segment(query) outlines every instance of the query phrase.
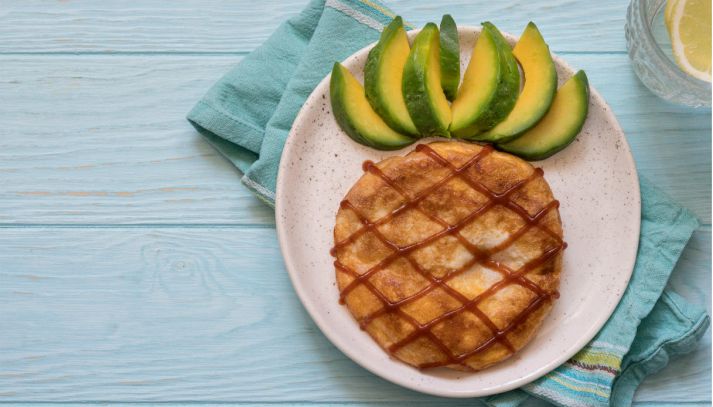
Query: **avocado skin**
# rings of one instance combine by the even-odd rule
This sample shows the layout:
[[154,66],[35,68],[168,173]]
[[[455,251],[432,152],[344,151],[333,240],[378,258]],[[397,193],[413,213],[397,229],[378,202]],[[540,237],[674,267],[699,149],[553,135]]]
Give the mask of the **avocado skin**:
[[[515,140],[527,132],[530,128],[534,127],[541,118],[545,116],[557,91],[557,72],[554,63],[550,57],[549,66],[550,68],[549,79],[545,82],[551,86],[549,93],[540,100],[542,106],[535,113],[529,112],[530,118],[522,123],[518,130],[507,132],[501,132],[498,125],[488,131],[488,134],[484,135],[484,140],[500,143],[504,143]],[[529,22],[524,33],[520,38],[522,38],[528,30],[533,30],[543,41],[542,36],[537,27],[533,22]],[[549,56],[549,46],[545,45]],[[507,115],[502,121],[507,121]]]
[[501,73],[500,82],[495,93],[491,107],[478,120],[473,129],[474,135],[466,138],[478,141],[501,141],[482,134],[500,122],[508,115],[516,103],[519,92],[520,84],[520,77],[517,62],[513,55],[509,44],[505,39],[497,28],[491,22],[483,22],[483,30],[489,30],[498,45],[499,52],[499,56],[501,60]]
[[335,62],[332,72],[330,82],[330,96],[333,113],[337,122],[350,138],[356,142],[363,145],[374,147],[369,141],[362,137],[360,133],[354,126],[342,102],[345,98],[345,82],[341,68],[340,62]]
[[330,80],[330,96],[333,113],[337,122],[352,140],[360,144],[380,150],[398,150],[413,143],[415,139],[402,135],[397,139],[389,141],[380,139],[376,134],[371,136],[361,133],[354,124],[353,120],[359,120],[359,118],[352,118],[346,108],[344,101],[349,97],[346,93],[346,81],[342,69],[344,69],[339,62],[335,62]]
[[387,50],[392,40],[403,28],[403,21],[400,16],[396,16],[388,26],[384,29],[378,42],[369,52],[364,69],[364,84],[366,97],[372,107],[390,127],[399,132],[413,136],[418,136],[417,129],[404,126],[400,121],[394,118],[384,105],[379,87],[380,79],[380,64],[382,57]]
[[[585,99],[579,122],[577,126],[573,128],[571,132],[565,136],[561,142],[552,145],[544,150],[534,151],[529,151],[511,148],[506,144],[499,144],[495,146],[501,150],[515,155],[529,161],[536,161],[543,160],[563,150],[573,142],[581,131],[586,121],[588,113],[588,108],[590,95],[588,79],[584,71],[580,70],[569,80],[576,80],[583,89]],[[527,134],[526,131],[523,136]]]
[[[453,137],[468,139],[476,135],[477,130],[481,127],[479,124],[479,120],[482,115],[489,110],[497,90],[500,80],[502,69],[499,54],[498,44],[493,37],[490,29],[482,29],[481,33],[477,40],[476,44],[481,45],[486,44],[487,48],[492,50],[495,57],[491,59],[489,56],[479,56],[480,61],[474,60],[477,46],[473,48],[473,53],[464,77],[463,83],[459,90],[459,98],[465,96],[465,93],[480,92],[488,91],[486,100],[475,102],[465,103],[464,101],[456,99],[453,105],[453,118],[450,126],[450,130]],[[469,75],[469,70],[473,68],[475,62],[480,63],[490,63],[494,76],[486,85],[489,88],[478,87],[474,87],[472,73]],[[458,121],[456,124],[456,106],[458,109]],[[464,88],[468,84],[468,89]],[[466,109],[466,113],[461,113]]]
[[440,25],[440,53],[441,75],[441,83],[444,93],[449,101],[454,101],[457,95],[460,78],[460,48],[458,30],[455,22],[451,15],[447,14],[442,17]]
[[[429,56],[431,46],[439,46],[439,32],[437,26],[433,23],[428,23],[416,37],[404,69],[402,84],[402,90],[409,113],[411,117],[422,136],[440,136],[450,138],[450,134],[448,130],[449,123],[443,124],[436,114],[436,109],[429,95],[428,82],[429,73],[425,66]],[[440,65],[440,60],[434,62]],[[440,84],[440,77],[438,83]]]

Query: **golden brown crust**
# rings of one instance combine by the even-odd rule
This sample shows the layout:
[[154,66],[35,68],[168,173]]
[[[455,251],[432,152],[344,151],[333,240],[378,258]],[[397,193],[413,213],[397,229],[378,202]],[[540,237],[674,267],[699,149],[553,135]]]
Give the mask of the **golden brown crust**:
[[351,313],[380,346],[402,361],[417,367],[447,366],[455,369],[478,370],[502,361],[527,344],[549,312],[556,297],[562,263],[562,227],[557,207],[548,184],[530,164],[509,154],[494,151],[490,148],[462,142],[438,142],[419,146],[404,157],[396,156],[365,167],[366,171],[347,194],[338,212],[334,231],[337,283],[342,297]]

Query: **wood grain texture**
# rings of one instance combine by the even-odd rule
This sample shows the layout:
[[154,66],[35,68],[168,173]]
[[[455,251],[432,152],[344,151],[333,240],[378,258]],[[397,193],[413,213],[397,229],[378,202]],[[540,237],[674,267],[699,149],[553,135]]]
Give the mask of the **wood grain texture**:
[[[198,402],[174,402],[161,404],[176,407],[223,407],[227,404],[240,406],[247,405],[254,407],[285,406],[303,407],[326,406],[355,407],[390,406],[402,406],[402,402],[330,402],[322,403],[298,401],[299,402],[274,403],[250,402],[242,403],[238,402],[224,403]],[[407,402],[409,406],[444,407],[485,407],[485,403],[470,399],[451,400],[445,399],[419,401],[417,400]],[[8,407],[46,407],[50,405],[80,405],[86,407],[127,406],[151,406],[157,404],[152,402],[128,403],[120,403],[114,402],[110,403],[96,402],[52,404],[27,402],[28,403],[2,403]],[[633,407],[710,407],[711,402],[696,402],[674,403],[666,402],[658,403],[634,401]],[[539,400],[531,398],[519,407],[543,407],[552,405]]]
[[[340,402],[418,402],[427,405],[440,399],[423,396],[383,381],[351,362],[325,339],[299,305],[281,261],[274,230],[262,228],[152,228],[72,229],[6,228],[0,230],[0,298],[4,311],[0,315],[0,401],[133,401]],[[710,337],[709,333],[698,352],[673,364],[661,375],[644,384],[636,398],[640,400],[710,402]],[[684,255],[672,284],[693,300],[710,303],[710,294],[703,286],[710,281],[710,251],[710,227],[698,232]]]
[[[240,186],[238,173],[200,138],[183,117],[209,86],[245,54],[263,42],[283,20],[297,13],[308,0],[266,0],[262,2],[215,0],[74,1],[0,0],[0,319],[0,404],[34,407],[39,400],[96,405],[164,402],[183,407],[191,405],[318,405],[371,406],[407,403],[417,406],[476,406],[473,400],[446,400],[420,395],[382,381],[349,361],[324,338],[303,310],[289,284],[277,245],[272,212]],[[458,23],[474,25],[489,19],[506,31],[518,33],[529,20],[535,20],[552,47],[576,67],[586,69],[591,81],[611,104],[632,146],[639,171],[711,224],[710,110],[697,111],[674,106],[655,98],[636,79],[625,56],[624,23],[627,1],[554,0],[549,2],[392,0],[388,4],[417,26],[448,12],[456,14]],[[695,353],[676,359],[666,370],[649,378],[637,394],[635,405],[711,405],[711,335],[709,330]],[[695,234],[669,284],[688,299],[710,307],[711,229],[708,225]],[[543,406],[542,402],[530,401],[526,407]]]
[[[275,224],[272,211],[251,195],[239,182],[240,174],[212,149],[185,120],[185,115],[211,84],[241,58],[230,56],[81,56],[0,56],[0,91],[6,103],[0,104],[0,174],[4,182],[0,194],[0,224]],[[705,224],[711,221],[710,111],[680,108],[658,99],[638,82],[625,55],[570,55],[566,58],[574,67],[586,69],[592,83],[609,102],[620,121],[634,152],[639,171],[697,214]]]
[[[186,0],[179,2],[167,2],[159,0],[146,0],[129,4],[120,0],[96,2],[90,0],[49,2],[48,1],[4,1],[0,10],[0,53],[146,52],[172,53],[179,52],[247,52],[262,43],[283,20],[299,12],[307,0],[269,0],[264,2],[212,0]],[[627,2],[620,0],[585,1],[559,0],[544,2],[530,2],[519,0],[489,1],[437,2],[425,0],[397,0],[388,4],[407,20],[419,25],[429,21],[438,21],[443,13],[452,13],[457,16],[458,24],[476,25],[491,19],[500,29],[519,34],[530,19],[538,23],[554,51],[608,51],[625,52],[624,31],[623,31]]]
[[147,57],[116,58],[100,56],[74,58],[64,57],[0,58],[0,92],[4,101],[0,106],[0,174],[3,186],[0,191],[0,223],[94,224],[131,223],[275,223],[272,212],[239,183],[240,174],[221,157],[185,120],[186,114],[214,81],[239,61],[240,57],[205,58],[188,56],[163,58]]

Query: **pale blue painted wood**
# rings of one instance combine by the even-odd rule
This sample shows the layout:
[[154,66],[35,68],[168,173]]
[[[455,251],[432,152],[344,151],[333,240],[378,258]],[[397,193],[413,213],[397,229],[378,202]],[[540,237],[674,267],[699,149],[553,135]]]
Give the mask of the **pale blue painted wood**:
[[[238,181],[239,174],[201,139],[183,117],[211,83],[242,58],[235,56],[0,56],[0,91],[4,102],[0,107],[0,174],[4,182],[0,194],[0,223],[27,224],[167,224],[274,224],[273,212],[252,196]],[[586,69],[592,83],[608,101],[618,116],[634,152],[640,172],[692,210],[707,224],[711,220],[710,112],[679,108],[656,98],[637,81],[625,55],[576,55],[565,56],[574,67]]]
[[158,57],[60,56],[0,56],[0,93],[4,101],[0,105],[0,223],[64,224],[189,223],[274,224],[274,213],[241,185],[238,172],[201,138],[184,118],[192,106],[218,78],[241,58],[237,56],[209,58],[193,56]]
[[[356,365],[335,349],[313,324],[295,296],[281,260],[273,228],[112,228],[8,228],[0,230],[0,297],[5,311],[0,316],[0,401],[124,401],[357,402],[436,401],[385,382]],[[710,402],[710,337],[709,333],[697,353],[678,361],[636,394],[639,400]],[[710,227],[697,232],[686,252],[671,284],[694,301],[710,303],[710,269],[704,265],[710,261]]]
[[[331,346],[302,311],[285,274],[275,240],[272,214],[237,183],[238,174],[210,149],[182,119],[186,111],[207,87],[244,54],[262,42],[283,19],[299,10],[306,0],[256,2],[208,0],[120,2],[116,1],[3,1],[0,9],[0,186],[0,402],[19,401],[112,402],[193,401],[309,405],[313,402],[354,406],[391,404],[404,401],[414,405],[473,405],[471,401],[452,401],[422,396],[386,383],[353,364]],[[417,25],[451,11],[463,25],[492,19],[501,29],[517,33],[529,19],[536,21],[556,52],[560,52],[576,67],[586,69],[593,83],[611,104],[626,133],[641,171],[710,224],[710,112],[678,108],[654,98],[635,80],[624,53],[623,23],[627,1],[615,0],[596,2],[564,0],[542,3],[513,0],[440,2],[396,0],[390,4]],[[675,360],[669,368],[645,381],[635,405],[662,404],[710,405],[710,331],[694,354]],[[710,226],[696,233],[671,281],[672,287],[697,303],[710,305]]]
[[[248,405],[252,407],[268,407],[278,405],[287,405],[297,407],[332,406],[349,407],[366,407],[387,406],[394,405],[399,406],[403,403],[395,402],[332,402],[324,403],[302,402],[278,403],[271,403],[249,402],[245,403],[233,402],[229,403],[191,402],[162,403],[162,404],[177,407],[223,407],[227,405]],[[459,400],[427,400],[423,401],[417,400],[407,402],[409,406],[420,407],[482,407],[486,405],[466,398]],[[634,401],[633,407],[710,407],[711,403],[707,402],[665,403],[640,402]],[[89,407],[128,406],[130,405],[135,406],[154,405],[154,403],[121,403],[89,402],[87,403],[63,403],[62,406],[73,405]],[[52,404],[42,403],[33,403],[4,403],[4,406],[11,407],[46,407]],[[548,405],[536,399],[530,399],[524,403],[521,407],[541,407]]]
[[[89,0],[49,2],[38,0],[4,1],[0,13],[0,52],[59,53],[86,52],[163,52],[248,52],[266,39],[284,19],[300,10],[308,0],[229,1],[219,0],[186,0],[179,2],[167,2],[159,0],[145,0],[128,5],[122,0],[106,0],[99,2]],[[459,24],[477,25],[486,20],[490,20],[504,30],[519,33],[531,19],[538,24],[555,51],[625,52],[623,25],[627,2],[622,0],[579,1],[569,0],[551,0],[540,2],[518,0],[470,1],[395,0],[387,3],[410,22],[421,25],[428,21],[438,21],[443,13],[453,13]]]

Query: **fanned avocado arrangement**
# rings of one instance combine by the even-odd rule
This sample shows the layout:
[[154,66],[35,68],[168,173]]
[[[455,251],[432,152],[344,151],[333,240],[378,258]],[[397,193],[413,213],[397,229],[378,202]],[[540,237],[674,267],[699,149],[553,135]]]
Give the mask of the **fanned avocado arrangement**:
[[535,24],[530,21],[514,48],[509,44],[494,24],[485,22],[473,48],[472,56],[461,81],[459,33],[451,15],[444,15],[439,26],[430,22],[418,33],[410,45],[401,17],[396,17],[383,31],[379,41],[369,53],[364,70],[364,86],[341,64],[335,63],[330,82],[331,101],[335,118],[344,131],[356,142],[381,150],[395,150],[410,145],[422,137],[436,136],[492,143],[498,148],[528,160],[542,160],[562,150],[574,140],[583,127],[588,112],[589,86],[584,71],[578,72],[557,89],[557,72],[547,44]]

